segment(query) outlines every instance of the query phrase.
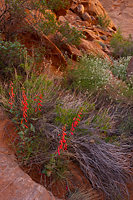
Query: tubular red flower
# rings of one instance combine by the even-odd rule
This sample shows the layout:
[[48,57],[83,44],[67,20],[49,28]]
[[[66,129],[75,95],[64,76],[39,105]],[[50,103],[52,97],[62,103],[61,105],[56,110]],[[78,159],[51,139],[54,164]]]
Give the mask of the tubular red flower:
[[37,98],[34,99],[34,101],[38,102],[37,104],[37,108],[35,108],[35,112],[37,112],[37,110],[41,111],[40,105],[41,107],[42,105],[40,102],[42,102],[41,98],[42,100],[42,95],[38,95],[40,96],[36,95]]
[[74,116],[73,120],[71,127],[71,130],[70,128],[71,132],[70,132],[72,136],[73,134],[72,130],[73,131],[74,131],[76,127],[76,125],[77,127],[81,119],[79,118],[81,118],[82,110],[80,110],[77,116],[79,116],[77,118],[75,117]]
[[[24,88],[22,91],[22,98],[23,96],[22,105],[23,105],[22,109],[23,113],[23,117],[25,121],[26,122],[27,122],[27,118],[26,120],[28,107],[27,99]],[[25,125],[23,125],[27,128],[29,128]],[[23,120],[23,118],[21,121],[22,124]]]

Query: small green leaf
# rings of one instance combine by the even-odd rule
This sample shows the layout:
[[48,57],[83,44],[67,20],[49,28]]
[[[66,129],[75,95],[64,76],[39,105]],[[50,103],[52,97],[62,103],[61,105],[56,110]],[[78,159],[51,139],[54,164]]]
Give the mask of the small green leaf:
[[37,120],[39,118],[30,118],[33,120]]
[[30,126],[31,124],[30,130],[34,132],[35,134],[35,129],[33,125],[31,123]]
[[46,170],[42,170],[42,174],[46,174]]
[[21,131],[16,134],[20,135],[24,135],[24,133],[25,132]]

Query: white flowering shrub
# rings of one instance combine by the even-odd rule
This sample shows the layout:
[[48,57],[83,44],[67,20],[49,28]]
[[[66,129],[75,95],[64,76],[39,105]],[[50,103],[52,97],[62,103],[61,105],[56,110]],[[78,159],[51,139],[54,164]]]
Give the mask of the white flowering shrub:
[[88,92],[94,92],[105,86],[108,81],[109,77],[109,75],[107,71],[105,70],[109,68],[108,64],[107,66],[107,61],[103,60],[102,58],[96,57],[88,57],[86,54],[79,62],[77,67],[73,69],[69,69],[71,70],[67,72],[67,78],[66,76],[67,82],[67,86],[70,82],[70,85],[69,86],[73,89],[77,89],[80,91],[84,91],[88,90]]
[[112,70],[113,75],[117,77],[117,78],[123,80],[121,81],[126,81],[126,75],[127,71],[126,70],[128,66],[128,64],[131,58],[131,56],[127,56],[129,57],[121,57],[120,59],[112,61],[114,62],[113,66],[110,67],[111,72]]

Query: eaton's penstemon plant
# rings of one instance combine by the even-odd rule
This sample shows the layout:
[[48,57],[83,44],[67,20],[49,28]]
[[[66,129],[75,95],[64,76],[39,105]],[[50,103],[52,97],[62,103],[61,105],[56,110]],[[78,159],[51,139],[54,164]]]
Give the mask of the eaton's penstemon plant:
[[[24,88],[23,87],[22,94],[22,98],[23,96],[22,102],[22,106],[23,104],[22,109],[23,113],[23,117],[21,121],[21,125],[22,124],[24,119],[26,123],[27,121],[27,114],[28,106],[27,99]],[[28,126],[24,124],[25,127],[28,128]]]
[[[58,150],[55,152],[59,154],[57,155],[60,155],[60,150],[67,150],[67,143],[65,138],[66,134],[66,126],[65,126],[63,127],[62,128],[62,134],[61,138],[59,142],[60,143],[58,147]],[[77,116],[78,117],[74,117],[73,120],[70,131],[71,135],[74,135],[74,133],[73,133],[75,129],[79,124],[80,120],[81,120],[82,110],[80,110]],[[59,135],[60,137],[60,134]]]
[[36,99],[35,97],[34,101],[37,102],[37,107],[35,108],[35,112],[37,112],[37,110],[41,111],[41,109],[42,103],[41,105],[42,101],[42,94],[40,95],[36,95]]
[[77,116],[78,117],[74,117],[73,120],[71,127],[70,131],[71,129],[71,135],[74,135],[73,131],[75,130],[76,126],[78,126],[81,119],[82,111],[83,110],[80,110]]

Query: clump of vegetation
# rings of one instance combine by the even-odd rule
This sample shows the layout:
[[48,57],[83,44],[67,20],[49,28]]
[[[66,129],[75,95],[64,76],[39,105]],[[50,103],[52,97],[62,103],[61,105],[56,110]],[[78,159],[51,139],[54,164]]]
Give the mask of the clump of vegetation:
[[93,57],[89,56],[91,57],[84,56],[78,63],[76,68],[68,70],[68,71],[66,74],[64,85],[66,81],[66,86],[70,89],[80,91],[86,91],[89,93],[93,93],[99,90],[103,87],[105,86],[108,81],[109,75],[108,77],[108,72],[105,70],[107,66],[103,59]]
[[99,15],[97,16],[98,20],[98,23],[102,28],[107,29],[109,27],[110,23],[110,21],[111,21],[107,15],[107,14],[103,15]]
[[130,34],[128,38],[125,38],[122,34],[122,30],[121,32],[120,28],[118,28],[117,32],[114,34],[110,41],[110,44],[113,50],[113,53],[115,58],[122,57],[132,56],[133,54],[133,43],[131,35]]
[[10,42],[7,42],[3,41],[1,37],[0,38],[0,70],[3,70],[3,75],[5,72],[6,76],[8,73],[13,71],[13,68],[18,68],[18,72],[20,70],[22,70],[21,64],[24,63],[24,56],[26,53],[26,47],[25,49],[23,44],[22,46],[18,41],[16,41],[13,43],[9,41]]
[[126,78],[127,70],[126,72],[128,65],[128,64],[131,58],[131,56],[127,56],[129,57],[124,58],[126,57],[122,57],[116,60],[113,60],[113,64],[110,68],[111,72],[112,70],[113,75],[117,77],[117,78],[123,80],[121,81],[126,81],[127,77]]

